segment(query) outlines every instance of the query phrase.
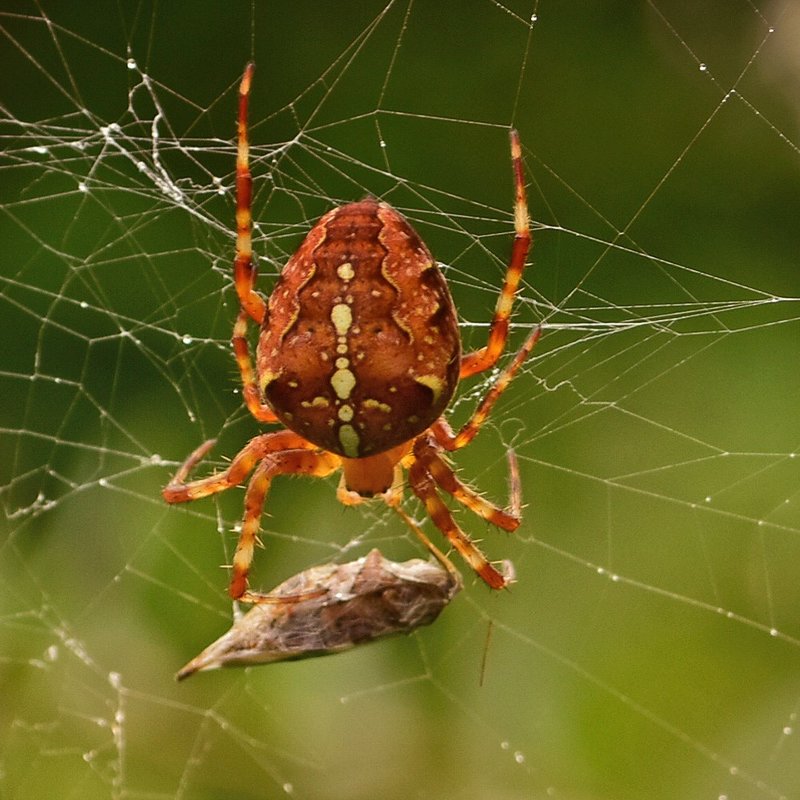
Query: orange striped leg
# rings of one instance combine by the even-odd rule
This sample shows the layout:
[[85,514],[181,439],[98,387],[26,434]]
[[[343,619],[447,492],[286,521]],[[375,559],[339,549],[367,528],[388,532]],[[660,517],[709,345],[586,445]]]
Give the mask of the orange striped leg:
[[493,406],[505,390],[536,344],[540,336],[541,330],[537,327],[527,338],[511,362],[497,377],[491,387],[469,419],[456,435],[443,417],[436,421],[431,428],[437,442],[448,451],[459,449],[465,446],[471,442],[490,413]]
[[243,309],[238,316],[234,328],[232,343],[242,382],[243,399],[248,409],[255,419],[264,423],[274,423],[279,420],[270,407],[263,401],[257,384],[247,340],[247,327],[248,315]]
[[229,587],[229,594],[231,598],[251,603],[274,602],[274,598],[255,592],[247,592],[247,579],[259,533],[264,503],[273,478],[281,474],[301,474],[324,478],[340,466],[340,459],[332,453],[303,450],[288,450],[270,454],[259,463],[252,476],[246,492],[244,517],[232,564],[233,573]]
[[254,291],[255,275],[252,254],[252,178],[249,167],[248,114],[249,97],[254,67],[252,62],[246,66],[239,89],[238,138],[236,169],[236,225],[237,229],[236,252],[234,264],[234,281],[242,309],[259,325],[263,322],[266,315],[266,305],[262,297]]
[[172,480],[162,491],[163,498],[169,503],[181,503],[209,496],[240,484],[253,469],[257,462],[269,454],[284,450],[300,448],[313,450],[314,446],[292,431],[285,430],[253,437],[234,458],[226,470],[198,480],[187,482],[187,478],[192,470],[212,448],[216,440],[208,440],[192,452],[176,473]]
[[434,524],[452,544],[473,570],[493,589],[501,589],[508,585],[508,579],[490,563],[474,542],[459,528],[447,507],[438,495],[433,479],[420,461],[415,461],[409,471],[409,482],[413,491],[423,502]]
[[437,486],[444,490],[460,503],[479,516],[496,526],[508,531],[513,531],[520,525],[519,514],[515,515],[501,508],[487,500],[470,487],[462,482],[437,452],[433,443],[429,442],[418,445],[415,449],[415,453]]
[[517,289],[524,269],[531,238],[523,171],[520,140],[517,132],[513,129],[510,133],[511,151],[515,188],[515,237],[503,287],[499,296],[490,328],[487,345],[462,357],[460,375],[462,379],[490,368],[496,363],[504,348],[508,337],[509,321]]

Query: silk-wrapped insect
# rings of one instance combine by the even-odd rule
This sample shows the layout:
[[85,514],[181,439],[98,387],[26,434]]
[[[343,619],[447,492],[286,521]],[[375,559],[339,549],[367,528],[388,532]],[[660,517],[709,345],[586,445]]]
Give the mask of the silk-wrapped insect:
[[430,561],[415,559],[400,563],[387,560],[377,549],[350,563],[316,566],[295,575],[279,585],[233,624],[230,630],[204,650],[176,674],[179,681],[197,672],[229,666],[243,666],[333,654],[385,636],[408,633],[433,622],[462,587],[461,577],[448,560]]

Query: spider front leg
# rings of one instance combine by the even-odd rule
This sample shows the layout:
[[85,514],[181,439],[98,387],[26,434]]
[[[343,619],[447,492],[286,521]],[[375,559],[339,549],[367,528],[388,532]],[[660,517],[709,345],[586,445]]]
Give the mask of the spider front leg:
[[245,495],[245,510],[241,530],[232,562],[232,576],[229,588],[229,594],[232,599],[250,603],[275,602],[271,596],[247,590],[249,572],[260,529],[264,503],[273,478],[282,474],[300,474],[318,477],[326,477],[340,466],[340,459],[333,454],[322,451],[296,450],[288,450],[269,455],[259,463],[252,476]]
[[466,484],[462,482],[441,455],[441,450],[432,437],[426,436],[418,439],[414,449],[414,454],[417,460],[422,463],[435,484],[471,511],[492,524],[509,532],[517,529],[520,523],[521,491],[518,478],[518,466],[514,452],[509,450],[509,465],[511,480],[509,510],[504,509],[487,500]]
[[460,378],[465,378],[490,368],[495,364],[503,351],[508,337],[509,321],[516,293],[524,268],[531,241],[531,237],[523,170],[520,139],[517,131],[512,129],[510,133],[511,152],[515,186],[515,236],[503,286],[497,302],[490,328],[487,345],[462,357],[460,372]]
[[192,453],[181,466],[170,483],[162,491],[163,498],[170,503],[186,502],[224,491],[243,482],[249,473],[255,469],[245,496],[245,514],[233,561],[233,573],[229,589],[230,597],[250,602],[260,602],[258,593],[247,593],[247,577],[259,531],[264,502],[273,477],[279,474],[301,474],[325,477],[340,466],[340,459],[333,454],[317,451],[315,446],[292,431],[284,430],[255,437],[236,455],[226,470],[195,481],[187,481],[190,472],[211,449],[215,440],[206,441]]
[[258,462],[270,453],[295,448],[313,449],[313,445],[292,431],[286,430],[257,436],[250,440],[233,459],[228,468],[205,478],[187,482],[190,473],[212,448],[216,441],[212,439],[205,442],[189,455],[168,485],[163,488],[162,495],[168,503],[173,504],[199,499],[225,490],[242,483]]
[[454,586],[462,587],[463,583],[460,574],[454,565],[450,560],[427,536],[419,525],[398,505],[393,507],[407,525],[426,547],[445,570],[449,574]]
[[510,579],[494,567],[478,547],[456,523],[447,507],[439,496],[433,478],[422,461],[416,460],[409,469],[409,482],[412,490],[422,501],[434,524],[451,543],[473,570],[493,589],[503,589],[510,583]]

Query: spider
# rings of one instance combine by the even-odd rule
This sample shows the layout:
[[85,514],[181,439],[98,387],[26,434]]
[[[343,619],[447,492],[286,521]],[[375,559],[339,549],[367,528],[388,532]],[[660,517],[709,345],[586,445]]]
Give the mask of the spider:
[[[493,589],[506,587],[513,577],[490,562],[456,522],[439,494],[440,490],[497,527],[512,532],[520,523],[518,497],[506,510],[485,499],[456,476],[444,454],[468,446],[536,342],[540,329],[533,330],[509,365],[501,371],[466,423],[456,433],[442,416],[460,380],[494,367],[505,347],[514,300],[531,241],[519,136],[513,129],[510,138],[515,191],[515,234],[511,255],[485,346],[462,355],[456,310],[444,278],[430,252],[404,217],[389,205],[370,197],[329,210],[313,227],[284,268],[267,303],[255,289],[256,272],[252,252],[252,178],[249,166],[248,108],[254,65],[247,64],[239,88],[236,200],[237,239],[233,274],[240,306],[231,341],[242,380],[244,404],[259,423],[282,423],[284,429],[253,436],[223,471],[190,482],[189,474],[215,444],[211,439],[192,452],[162,492],[168,504],[196,500],[239,485],[253,471],[246,490],[244,519],[233,558],[230,597],[255,604],[266,597],[248,588],[248,578],[266,496],[275,475],[300,474],[322,478],[341,469],[337,499],[348,506],[378,495],[395,509],[439,559],[442,555],[400,506],[404,469],[411,487],[435,525],[477,574]],[[255,367],[251,359],[247,337],[250,319],[260,327]]]

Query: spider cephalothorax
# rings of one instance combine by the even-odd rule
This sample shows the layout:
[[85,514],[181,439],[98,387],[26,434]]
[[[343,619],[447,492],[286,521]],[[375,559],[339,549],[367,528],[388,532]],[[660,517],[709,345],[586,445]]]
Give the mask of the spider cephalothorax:
[[[241,309],[234,328],[233,343],[248,409],[261,423],[282,423],[286,429],[256,436],[235,456],[226,470],[199,480],[186,481],[191,470],[214,444],[207,441],[189,456],[162,494],[169,503],[198,499],[240,484],[252,470],[245,497],[245,515],[234,558],[230,595],[255,603],[264,597],[246,587],[265,498],[274,475],[303,474],[323,477],[342,469],[338,499],[349,505],[378,494],[394,507],[442,562],[450,564],[399,506],[404,468],[408,471],[408,482],[434,523],[489,586],[502,589],[510,578],[490,563],[457,524],[439,495],[439,488],[496,526],[513,531],[519,524],[518,501],[507,511],[495,506],[459,480],[442,455],[470,443],[493,406],[537,341],[539,331],[534,329],[510,364],[500,373],[470,419],[455,433],[442,416],[460,380],[494,366],[505,347],[513,301],[525,264],[530,238],[519,138],[511,131],[511,150],[516,189],[514,246],[485,347],[462,356],[456,313],[447,285],[429,250],[405,218],[389,205],[369,198],[332,209],[316,223],[285,267],[267,303],[256,291],[251,239],[252,180],[249,168],[247,114],[253,64],[247,66],[240,86],[237,170],[237,248],[233,271]],[[250,358],[247,332],[249,318],[261,327],[255,369]]]

